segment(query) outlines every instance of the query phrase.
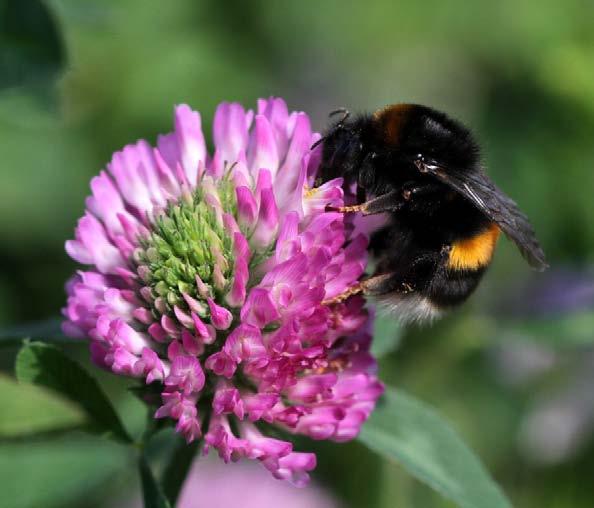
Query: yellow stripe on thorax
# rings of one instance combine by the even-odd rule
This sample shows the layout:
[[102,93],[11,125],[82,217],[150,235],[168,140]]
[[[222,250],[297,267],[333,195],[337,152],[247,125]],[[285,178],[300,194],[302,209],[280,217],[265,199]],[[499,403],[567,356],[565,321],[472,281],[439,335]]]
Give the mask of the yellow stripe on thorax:
[[448,268],[455,270],[474,270],[484,266],[488,265],[492,258],[495,246],[500,233],[500,228],[493,222],[486,230],[470,238],[459,241],[454,243],[450,252],[448,262]]

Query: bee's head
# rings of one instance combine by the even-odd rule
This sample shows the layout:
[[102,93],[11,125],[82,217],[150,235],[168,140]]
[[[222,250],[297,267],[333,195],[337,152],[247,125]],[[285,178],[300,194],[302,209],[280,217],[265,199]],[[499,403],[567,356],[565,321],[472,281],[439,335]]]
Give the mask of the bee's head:
[[338,177],[343,177],[348,180],[356,176],[357,171],[365,154],[364,153],[365,148],[362,140],[361,131],[361,119],[348,120],[349,115],[345,113],[343,117],[329,127],[321,141],[323,141],[322,161],[320,170],[321,176],[324,181]]
[[480,155],[479,148],[470,131],[459,122],[438,111],[422,106],[415,106],[409,115],[401,136],[400,149],[419,171],[427,173],[437,167],[447,172],[449,167],[458,171],[469,172],[478,168],[480,163]]

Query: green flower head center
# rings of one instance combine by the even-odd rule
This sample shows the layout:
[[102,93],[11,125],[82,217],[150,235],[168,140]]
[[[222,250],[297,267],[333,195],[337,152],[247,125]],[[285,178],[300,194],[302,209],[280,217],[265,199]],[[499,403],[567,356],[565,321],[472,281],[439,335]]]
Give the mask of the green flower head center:
[[144,284],[151,289],[153,301],[152,310],[155,317],[165,314],[173,314],[174,305],[187,312],[188,306],[183,294],[205,304],[201,317],[208,315],[206,296],[220,302],[231,286],[233,274],[233,238],[223,223],[223,212],[235,216],[237,207],[234,188],[231,182],[225,178],[214,182],[207,177],[211,184],[208,190],[200,185],[192,195],[186,194],[179,202],[171,204],[152,221],[150,234],[140,239],[140,247],[133,253],[133,261]]

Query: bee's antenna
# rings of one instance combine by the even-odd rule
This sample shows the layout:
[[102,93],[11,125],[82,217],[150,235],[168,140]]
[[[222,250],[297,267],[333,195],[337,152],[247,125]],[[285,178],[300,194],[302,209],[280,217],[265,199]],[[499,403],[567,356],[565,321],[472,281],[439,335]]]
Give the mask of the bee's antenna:
[[329,117],[342,113],[344,115],[338,123],[338,125],[342,125],[350,116],[350,111],[347,109],[343,107],[333,111],[329,113]]
[[317,140],[310,148],[310,150],[313,150],[323,142],[327,137],[328,136],[324,136]]
[[[343,114],[343,116],[336,125],[334,131],[343,127],[345,122],[350,116],[350,111],[345,108],[340,108],[330,112],[328,116],[331,117],[341,113]],[[322,143],[328,136],[324,136],[315,142],[310,148],[310,151],[314,149]]]

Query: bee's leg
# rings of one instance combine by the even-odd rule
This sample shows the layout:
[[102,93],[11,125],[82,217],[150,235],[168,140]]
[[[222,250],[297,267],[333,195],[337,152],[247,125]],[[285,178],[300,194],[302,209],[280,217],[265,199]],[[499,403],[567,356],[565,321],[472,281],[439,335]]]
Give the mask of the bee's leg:
[[443,260],[449,256],[450,248],[448,244],[437,250],[416,251],[405,261],[400,261],[395,269],[389,265],[384,268],[385,272],[373,276],[361,282],[363,294],[370,296],[380,296],[394,294],[405,296],[414,293],[421,295],[426,294],[436,273],[443,264]]
[[359,283],[363,286],[363,293],[369,296],[377,296],[389,293],[409,294],[416,291],[416,284],[411,280],[400,277],[395,273],[387,273],[373,276]]
[[338,295],[334,296],[334,297],[323,300],[322,303],[324,305],[331,305],[341,303],[345,301],[352,296],[363,292],[363,282],[360,282],[348,288]]
[[365,215],[371,215],[381,213],[398,211],[408,203],[419,197],[434,194],[440,196],[443,192],[443,185],[436,183],[419,184],[414,182],[407,183],[399,190],[393,190],[361,204],[335,208],[333,209],[345,213],[354,213],[359,212]]
[[365,215],[369,215],[398,210],[404,205],[403,199],[398,191],[392,191],[360,204],[355,205],[332,208],[334,210],[345,213],[359,212]]
[[361,293],[371,296],[375,296],[393,292],[397,292],[401,294],[407,294],[415,291],[415,287],[414,283],[405,281],[397,281],[395,273],[388,273],[370,277],[345,290],[340,294],[332,298],[324,300],[322,303],[328,305],[340,303],[345,301],[352,296]]

